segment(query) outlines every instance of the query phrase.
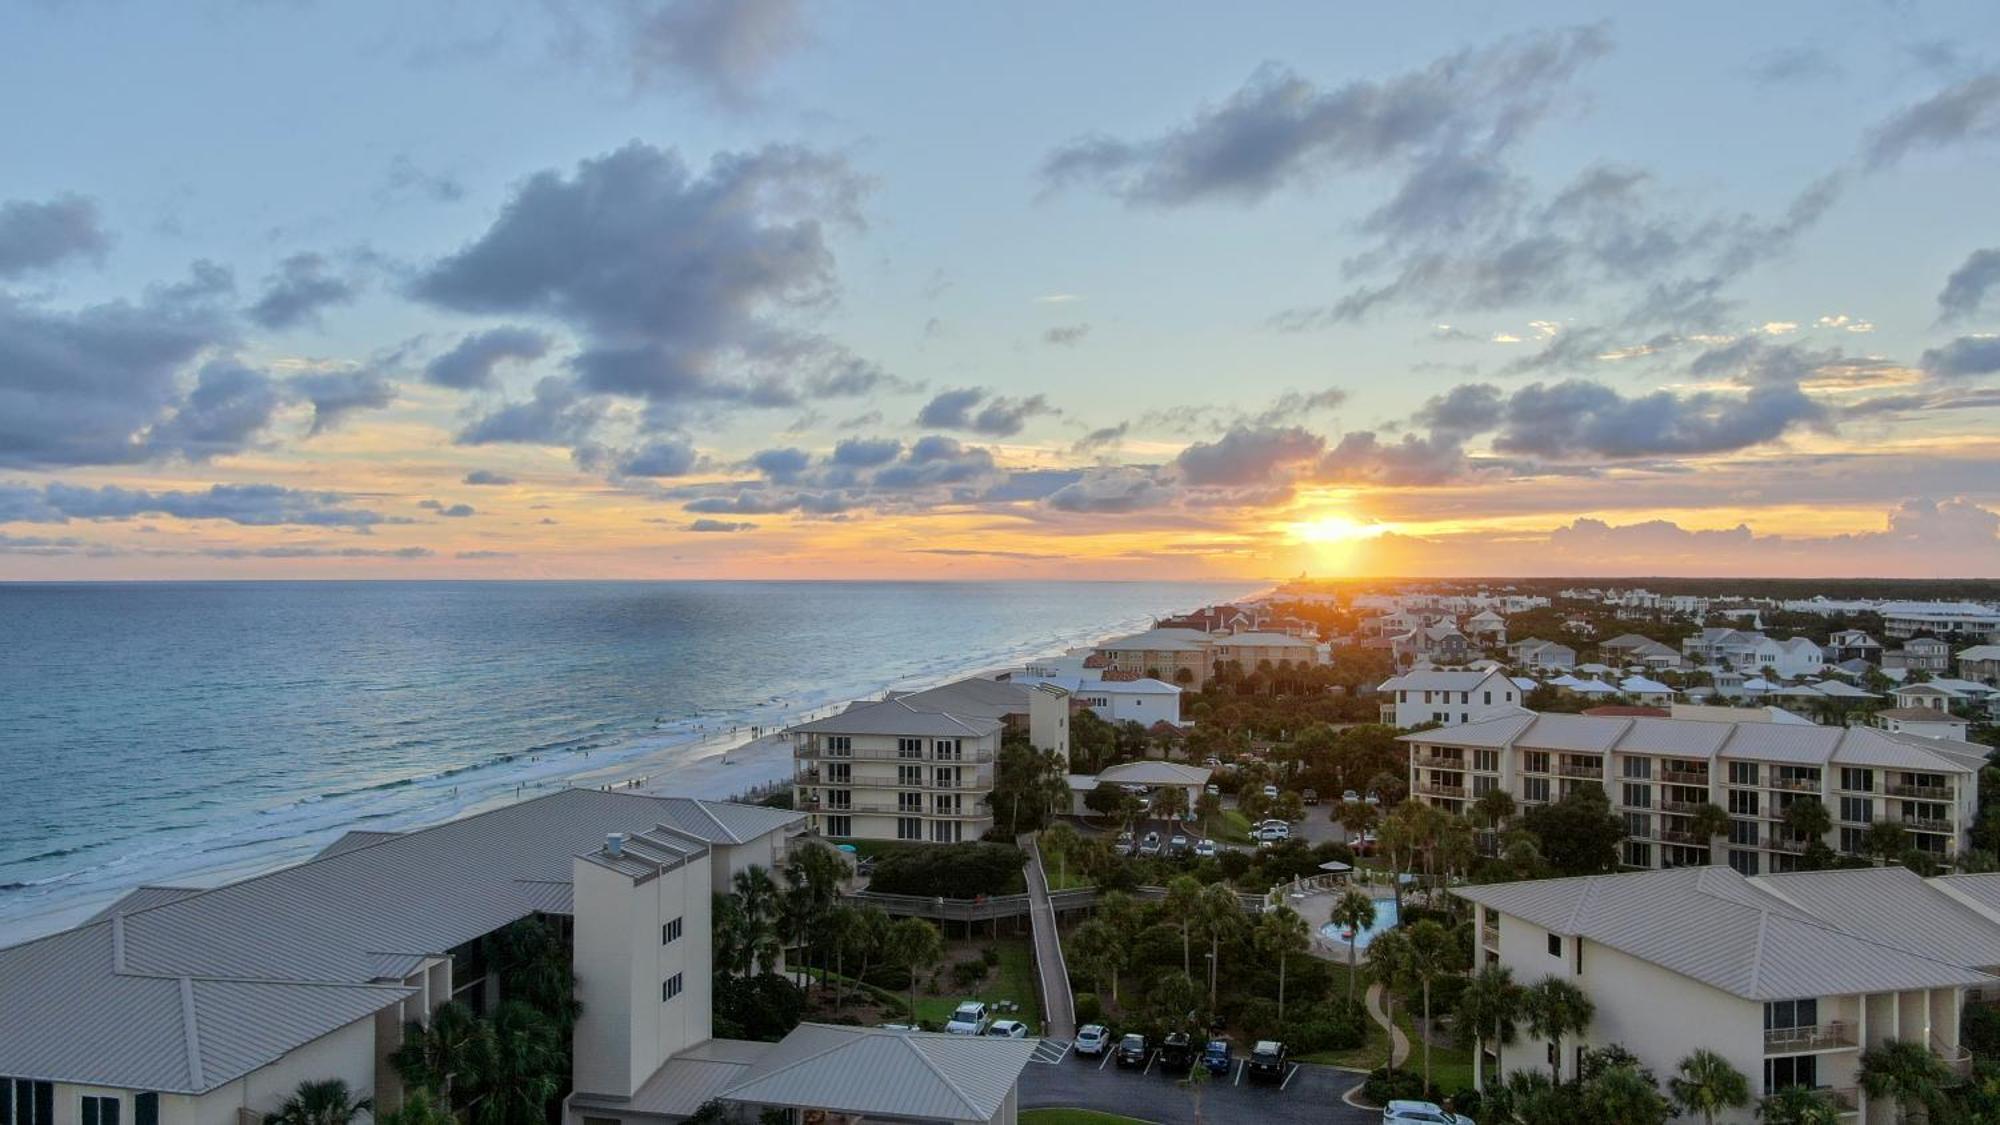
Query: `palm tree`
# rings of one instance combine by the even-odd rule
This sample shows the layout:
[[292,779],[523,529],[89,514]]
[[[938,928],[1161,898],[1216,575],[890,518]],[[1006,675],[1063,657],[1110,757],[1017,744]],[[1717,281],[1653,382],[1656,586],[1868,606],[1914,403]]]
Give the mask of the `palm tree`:
[[1177,920],[1183,939],[1183,973],[1191,977],[1191,933],[1197,922],[1201,905],[1202,885],[1192,875],[1181,875],[1169,880],[1163,905],[1166,915]]
[[266,1125],[350,1125],[359,1115],[372,1107],[372,1100],[368,1098],[355,1099],[347,1083],[341,1078],[302,1082],[276,1113],[268,1114],[264,1118]]
[[1590,1107],[1594,1120],[1617,1123],[1621,1125],[1664,1125],[1673,1110],[1667,1099],[1658,1092],[1650,1078],[1630,1065],[1609,1068],[1589,1084],[1586,1091],[1586,1104]]
[[1126,960],[1128,947],[1113,923],[1100,916],[1085,922],[1075,930],[1070,939],[1076,953],[1076,960],[1093,979],[1096,986],[1101,990],[1104,978],[1108,976],[1111,986],[1110,994],[1113,1004],[1118,1003],[1118,974]]
[[1870,1098],[1888,1098],[1898,1104],[1902,1120],[1920,1125],[1928,1121],[1930,1109],[1942,1099],[1944,1090],[1954,1079],[1950,1069],[1920,1041],[1892,1039],[1862,1054],[1858,1075],[1860,1085]]
[[888,934],[886,953],[891,963],[908,970],[909,976],[909,1004],[911,1022],[916,1022],[916,1006],[915,1001],[918,971],[935,965],[943,954],[943,941],[936,927],[922,918],[906,918],[894,923]]
[[[1381,986],[1386,1016],[1393,1025],[1395,992],[1408,979],[1410,961],[1412,954],[1408,937],[1400,930],[1389,930],[1374,936],[1368,946],[1369,962],[1377,983]],[[1389,1072],[1394,1070],[1393,1035],[1389,1037],[1389,1058],[1384,1069]]]
[[1256,926],[1255,941],[1260,953],[1278,958],[1280,967],[1278,990],[1278,1019],[1281,1027],[1284,1023],[1285,990],[1288,961],[1290,956],[1305,952],[1309,947],[1309,932],[1305,920],[1294,910],[1284,905],[1262,916]]
[[1201,895],[1199,908],[1202,922],[1211,939],[1211,950],[1209,954],[1209,1006],[1212,1011],[1216,1004],[1220,944],[1224,937],[1234,933],[1244,925],[1243,907],[1235,891],[1228,884],[1217,883],[1206,887]]
[[1562,1043],[1567,1036],[1587,1030],[1594,1016],[1594,1003],[1576,984],[1558,977],[1548,976],[1527,990],[1525,1007],[1531,1035],[1551,1041],[1555,1049],[1555,1063],[1552,1069],[1552,1077],[1556,1085],[1561,1085]]
[[411,1021],[405,1025],[404,1041],[390,1056],[392,1064],[407,1084],[437,1094],[447,1107],[453,1105],[457,1077],[473,1075],[490,1048],[491,1029],[459,1001],[446,1001],[431,1014],[429,1022]]
[[1375,921],[1377,908],[1374,900],[1360,891],[1350,888],[1335,903],[1330,914],[1330,921],[1355,935],[1355,940],[1349,942],[1348,1000],[1353,1000],[1356,971],[1356,959],[1360,936]]
[[1758,1111],[1760,1118],[1768,1125],[1839,1125],[1841,1110],[1824,1092],[1809,1087],[1790,1086],[1780,1088],[1761,1102]]
[[[1513,981],[1511,970],[1503,965],[1493,964],[1484,967],[1470,976],[1460,994],[1454,1027],[1455,1033],[1464,1046],[1478,1050],[1481,1044],[1489,1042],[1505,1047],[1516,1041],[1525,1003],[1524,990]],[[1475,1053],[1475,1068],[1483,1068],[1483,1058]]]
[[1409,981],[1421,985],[1423,1009],[1423,1078],[1426,1090],[1431,1086],[1430,999],[1432,982],[1450,971],[1456,956],[1456,944],[1447,930],[1437,921],[1427,918],[1415,923],[1407,932],[1408,945],[1407,972]]
[[1748,1080],[1721,1055],[1708,1049],[1698,1049],[1679,1063],[1675,1074],[1669,1080],[1669,1090],[1677,1107],[1684,1113],[1701,1114],[1707,1125],[1713,1125],[1717,1113],[1748,1105],[1752,1099]]
[[1067,887],[1066,866],[1068,858],[1081,842],[1081,836],[1067,822],[1057,822],[1040,832],[1040,847],[1045,856],[1052,851],[1058,865],[1058,885]]

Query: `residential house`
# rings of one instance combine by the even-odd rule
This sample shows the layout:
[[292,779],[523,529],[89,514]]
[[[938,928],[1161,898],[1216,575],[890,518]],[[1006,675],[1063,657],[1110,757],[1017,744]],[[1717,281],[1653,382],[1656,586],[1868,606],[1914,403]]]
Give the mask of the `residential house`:
[[1958,673],[1961,678],[2000,688],[2000,644],[1985,644],[1967,648],[1957,653]]
[[895,693],[880,702],[857,702],[838,714],[788,728],[795,758],[794,806],[809,815],[812,829],[828,837],[953,843],[978,839],[994,826],[989,800],[1005,732],[1021,730],[1035,747],[1069,758],[1069,691],[1050,682],[1021,683],[973,678],[923,692]]
[[1515,683],[1497,670],[1469,671],[1428,670],[1408,672],[1385,681],[1376,690],[1382,698],[1381,722],[1403,728],[1429,723],[1453,725],[1480,721],[1496,715],[1520,712],[1523,695]]
[[1576,650],[1570,646],[1537,638],[1529,638],[1508,646],[1509,658],[1516,667],[1527,669],[1573,669],[1577,662]]
[[1580,988],[1593,1003],[1589,1026],[1555,1044],[1524,1031],[1511,1044],[1478,1043],[1474,1078],[1481,1086],[1517,1070],[1549,1072],[1565,1082],[1577,1080],[1585,1051],[1617,1044],[1634,1054],[1645,1070],[1668,1075],[1697,1050],[1714,1051],[1749,1080],[1752,1104],[1718,1113],[1715,1120],[1740,1125],[1757,1120],[1754,1102],[1792,1085],[1822,1090],[1862,1125],[1893,1125],[1901,1110],[1889,1098],[1870,1098],[1858,1083],[1861,1053],[1893,1040],[1918,1043],[1961,1075],[1971,1067],[1958,1033],[1968,993],[1992,988],[2000,958],[2000,920],[1970,904],[1999,896],[1987,875],[1962,888],[1899,868],[1862,868],[1748,878],[1729,868],[1708,866],[1455,888],[1453,893],[1474,905],[1476,958],[1483,964],[1504,966],[1526,986],[1553,977]]
[[[1989,750],[1973,744],[1864,727],[1826,727],[1803,723],[1690,719],[1607,718],[1530,712],[1400,736],[1410,746],[1411,791],[1417,798],[1457,813],[1489,789],[1504,788],[1525,808],[1552,802],[1585,782],[1602,786],[1627,827],[1622,862],[1640,868],[1698,865],[1721,859],[1746,875],[1795,869],[1811,841],[1795,838],[1782,825],[1784,808],[1807,794],[1825,804],[1834,825],[1822,842],[1838,853],[1859,854],[1867,827],[1880,820],[1893,820],[1907,828],[1912,846],[1945,860],[1966,849],[1978,799],[1977,777]],[[1732,816],[1728,835],[1711,840],[1695,836],[1690,816],[1703,803],[1721,806]]]

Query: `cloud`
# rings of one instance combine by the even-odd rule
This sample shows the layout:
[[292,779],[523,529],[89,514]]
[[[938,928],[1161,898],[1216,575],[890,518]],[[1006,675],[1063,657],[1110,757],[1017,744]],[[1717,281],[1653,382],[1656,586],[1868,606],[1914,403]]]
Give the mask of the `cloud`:
[[351,281],[330,275],[325,257],[315,253],[298,253],[283,260],[275,274],[266,279],[263,296],[246,311],[251,320],[267,329],[285,329],[304,323],[317,323],[319,313],[325,308],[352,302],[358,295],[358,287]]
[[1198,487],[1236,487],[1267,483],[1284,470],[1320,457],[1325,439],[1300,427],[1233,428],[1215,443],[1192,443],[1178,454],[1174,462],[1183,483]]
[[0,203],[0,279],[56,266],[75,257],[100,261],[111,243],[101,224],[95,201],[68,193],[45,202],[17,200]]
[[467,473],[462,479],[462,483],[473,486],[504,486],[516,483],[515,478],[491,470],[477,469]]
[[419,507],[435,512],[442,517],[453,518],[467,518],[476,514],[475,509],[469,505],[462,503],[447,505],[443,502],[435,499],[428,499],[418,503]]
[[496,385],[495,368],[504,361],[530,361],[542,358],[549,351],[550,342],[543,333],[510,325],[463,336],[453,348],[431,360],[424,370],[424,379],[432,384],[460,389],[490,388]]
[[686,84],[700,89],[721,105],[740,108],[754,103],[757,89],[772,69],[807,40],[800,0],[620,0],[625,21],[624,36],[630,48],[634,79],[637,85]]
[[468,424],[454,439],[461,444],[515,443],[573,445],[582,443],[604,413],[603,403],[579,393],[572,382],[549,375],[538,381],[530,400],[504,405]]
[[691,443],[680,439],[659,439],[625,455],[616,462],[616,472],[623,476],[659,478],[684,476],[693,471],[699,461],[699,454]]
[[1961,378],[1985,375],[2000,371],[2000,335],[1959,336],[1942,347],[1924,350],[1920,362],[1926,373],[1945,378]]
[[1003,397],[988,398],[990,392],[984,388],[961,388],[942,392],[933,397],[920,411],[916,419],[917,424],[934,429],[966,430],[993,436],[1009,436],[1020,432],[1030,417],[1060,413],[1039,394],[1019,399]]
[[1988,294],[2000,280],[2000,247],[1974,250],[1961,266],[1950,275],[1938,298],[1941,319],[1949,321],[1969,316],[1979,311]]
[[1420,178],[1458,152],[1493,153],[1507,148],[1549,111],[1554,95],[1584,64],[1609,50],[1608,38],[1597,28],[1575,28],[1523,36],[1442,57],[1426,68],[1379,81],[1358,81],[1327,90],[1281,66],[1266,64],[1221,104],[1200,107],[1189,121],[1163,134],[1133,141],[1090,135],[1057,148],[1044,162],[1041,173],[1050,188],[1090,182],[1132,205],[1175,206],[1215,200],[1257,202],[1275,192],[1344,171],[1372,171],[1387,165],[1414,165]]
[[1045,330],[1042,336],[1044,343],[1054,346],[1074,346],[1081,343],[1090,333],[1092,326],[1087,322],[1067,325],[1055,326]]
[[1122,466],[1109,468],[1086,470],[1079,480],[1058,490],[1047,497],[1045,506],[1058,511],[1084,513],[1123,514],[1163,507],[1178,499],[1179,493],[1171,484],[1161,481],[1152,472],[1138,467]]
[[754,530],[758,525],[754,522],[718,520],[711,518],[701,518],[691,522],[683,529],[690,532],[705,533],[733,533]]
[[1965,79],[1924,100],[1904,108],[1877,126],[1870,134],[1864,154],[1877,167],[1892,165],[1914,152],[1926,149],[1947,147],[1970,140],[1982,140],[2000,136],[2000,72],[1988,72]]
[[248,526],[298,525],[347,528],[364,531],[376,525],[412,521],[348,506],[348,498],[340,493],[302,491],[271,484],[215,485],[204,491],[153,491],[112,486],[91,487],[55,482],[37,488],[23,484],[0,485],[0,522],[66,523],[72,520],[127,520],[144,516],[163,516],[188,520],[217,519]]
[[289,381],[289,388],[306,397],[314,409],[310,435],[317,435],[336,426],[350,414],[356,411],[387,408],[396,396],[394,385],[379,371],[365,369],[352,371],[317,373],[297,376]]
[[666,412],[699,405],[792,406],[808,395],[847,395],[868,384],[853,355],[791,324],[796,315],[831,303],[838,291],[827,227],[856,224],[861,181],[838,159],[795,147],[773,146],[755,152],[718,156],[698,175],[674,153],[636,142],[579,164],[572,176],[544,170],[525,181],[484,234],[423,272],[411,287],[415,297],[440,307],[473,314],[551,316],[571,326],[584,345],[570,362],[579,392],[632,396]]

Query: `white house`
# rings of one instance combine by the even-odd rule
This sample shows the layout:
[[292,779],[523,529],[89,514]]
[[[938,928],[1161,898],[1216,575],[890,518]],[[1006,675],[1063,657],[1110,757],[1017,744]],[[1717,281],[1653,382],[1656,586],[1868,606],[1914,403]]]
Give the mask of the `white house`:
[[1522,690],[1499,670],[1476,671],[1425,670],[1408,672],[1385,681],[1376,689],[1381,697],[1381,722],[1405,728],[1425,723],[1456,725],[1520,711]]
[[[1523,986],[1554,977],[1579,987],[1594,1003],[1589,1027],[1556,1045],[1522,1030],[1511,1044],[1480,1043],[1475,1078],[1481,1088],[1517,1070],[1555,1072],[1564,1081],[1576,1079],[1584,1050],[1620,1044],[1655,1074],[1669,1075],[1697,1048],[1716,1052],[1749,1080],[1754,1099],[1791,1085],[1822,1089],[1863,1125],[1893,1125],[1899,1108],[1858,1088],[1860,1053],[1895,1039],[1921,1044],[1963,1075],[1971,1059],[1959,1042],[1959,1025],[1967,991],[1992,987],[2000,960],[2000,921],[1970,904],[1994,897],[1993,875],[1926,881],[1903,868],[1864,868],[1748,878],[1723,867],[1686,867],[1659,871],[1454,888],[1453,893],[1475,905],[1475,956],[1481,964],[1505,966]],[[1751,1106],[1717,1115],[1732,1125],[1756,1120]]]

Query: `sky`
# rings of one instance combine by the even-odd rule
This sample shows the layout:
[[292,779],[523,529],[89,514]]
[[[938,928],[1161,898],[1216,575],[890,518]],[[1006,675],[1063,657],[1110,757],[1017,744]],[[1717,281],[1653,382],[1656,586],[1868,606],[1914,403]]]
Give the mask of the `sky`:
[[0,13],[0,580],[195,578],[1267,578],[1296,575],[2000,575],[2000,10],[1988,2],[1325,5],[827,3],[820,0],[188,0],[30,0]]

